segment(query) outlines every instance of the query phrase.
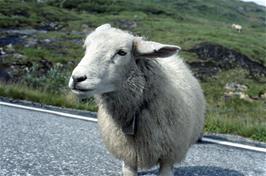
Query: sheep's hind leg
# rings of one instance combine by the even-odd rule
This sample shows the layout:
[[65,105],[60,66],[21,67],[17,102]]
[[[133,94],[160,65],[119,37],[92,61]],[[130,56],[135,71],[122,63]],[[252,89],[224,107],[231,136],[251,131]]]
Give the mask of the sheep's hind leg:
[[134,167],[127,165],[123,162],[122,171],[123,176],[137,176],[137,167],[134,166]]
[[173,167],[173,165],[168,163],[160,162],[160,167],[159,174],[160,172],[159,176],[174,176]]

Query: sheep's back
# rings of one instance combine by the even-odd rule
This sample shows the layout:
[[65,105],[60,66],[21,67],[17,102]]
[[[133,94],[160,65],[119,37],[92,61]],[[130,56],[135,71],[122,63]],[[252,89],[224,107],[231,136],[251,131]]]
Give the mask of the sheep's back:
[[187,125],[190,129],[190,142],[193,143],[197,140],[202,132],[203,127],[204,123],[205,113],[205,109],[206,103],[204,97],[203,92],[200,85],[198,81],[193,75],[188,67],[181,58],[174,56],[168,58],[162,59],[158,59],[158,61],[163,68],[167,76],[168,80],[171,84],[169,84],[172,90],[168,91],[170,97],[174,97],[173,109],[175,114],[181,114],[177,117],[185,120],[182,120],[185,122],[184,127]]

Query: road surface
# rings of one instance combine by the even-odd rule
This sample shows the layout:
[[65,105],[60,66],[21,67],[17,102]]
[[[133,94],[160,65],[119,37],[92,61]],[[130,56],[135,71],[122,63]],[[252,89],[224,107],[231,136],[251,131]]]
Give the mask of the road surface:
[[[31,176],[43,176],[47,175],[52,176],[64,175],[83,176],[112,176],[121,175],[121,162],[113,157],[106,150],[101,140],[97,124],[93,122],[67,118],[50,114],[31,111],[0,105],[0,176],[16,176],[20,175]],[[175,176],[266,176],[266,154],[264,153],[205,143],[206,144],[195,144],[189,151],[185,161],[175,166]],[[138,175],[156,175],[159,171],[155,168],[150,171],[140,171]]]

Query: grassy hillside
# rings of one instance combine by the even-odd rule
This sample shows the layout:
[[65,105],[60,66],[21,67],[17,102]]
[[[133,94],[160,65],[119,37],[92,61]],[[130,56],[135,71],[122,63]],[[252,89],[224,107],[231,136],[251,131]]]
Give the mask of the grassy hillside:
[[[0,95],[22,99],[26,99],[54,105],[92,110],[96,110],[96,106],[89,101],[78,104],[66,86],[71,71],[83,55],[82,43],[87,31],[93,30],[97,26],[104,23],[110,23],[114,26],[130,31],[137,35],[144,36],[150,40],[179,45],[183,49],[180,54],[189,64],[200,62],[199,55],[189,51],[196,45],[205,42],[217,44],[240,53],[259,64],[266,66],[266,8],[252,3],[248,3],[237,0],[181,0],[177,1],[171,0],[137,0],[133,1],[125,0],[77,0],[55,1],[49,0],[42,3],[37,3],[33,0],[18,1],[0,0],[0,46],[6,54],[0,55],[0,70],[6,70],[12,76],[12,81],[7,83],[0,83]],[[236,97],[226,100],[224,95],[226,83],[235,82],[248,86],[247,95],[255,97],[262,93],[266,92],[265,83],[265,75],[251,76],[247,70],[237,65],[227,68],[218,65],[219,72],[212,76],[202,76],[201,81],[208,103],[208,109],[206,127],[206,131],[238,134],[266,142],[266,105],[265,100],[261,99],[250,101],[243,100]],[[15,33],[9,29],[38,29],[31,34]],[[243,31],[239,33],[229,28],[233,22],[243,25]],[[7,45],[12,42],[12,47]]]

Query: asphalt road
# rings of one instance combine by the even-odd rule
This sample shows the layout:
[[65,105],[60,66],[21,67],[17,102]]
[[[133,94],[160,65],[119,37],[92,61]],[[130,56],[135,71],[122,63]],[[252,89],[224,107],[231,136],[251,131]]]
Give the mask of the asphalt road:
[[[102,143],[96,123],[66,118],[49,114],[13,108],[0,105],[0,176],[16,176],[20,175],[31,176],[47,176],[67,175],[82,176],[115,176],[121,174],[121,162],[112,157],[106,150]],[[196,144],[190,149],[185,161],[175,166],[175,176],[256,176],[266,176],[266,154],[258,152],[226,147],[214,144]],[[156,168],[150,171],[141,171],[138,175],[155,175],[158,171]]]

